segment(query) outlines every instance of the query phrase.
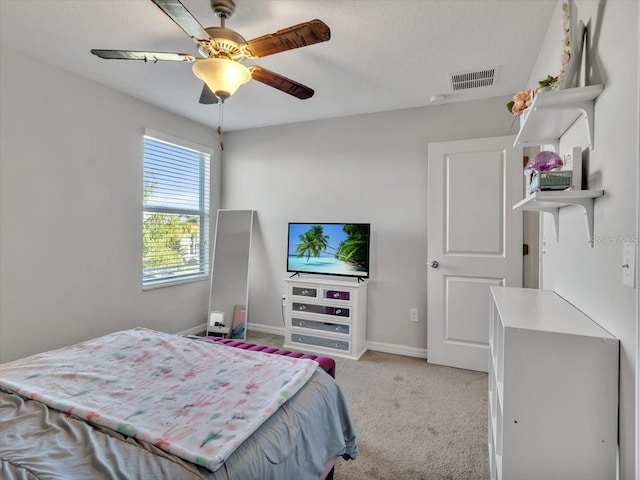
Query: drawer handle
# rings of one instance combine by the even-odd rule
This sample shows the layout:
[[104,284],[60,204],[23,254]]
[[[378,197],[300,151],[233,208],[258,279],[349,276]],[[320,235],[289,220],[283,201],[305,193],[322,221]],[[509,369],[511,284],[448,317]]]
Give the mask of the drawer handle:
[[304,324],[304,321],[300,321],[299,324],[301,326],[305,325]]
[[334,292],[333,294],[333,298],[340,298],[340,293],[338,292]]
[[340,348],[341,345],[338,343],[336,343],[335,346],[336,348]]
[[338,315],[339,315],[343,312],[342,311],[340,308],[336,308],[335,310],[335,314]]
[[304,311],[306,308],[306,306],[304,305],[300,305],[299,308],[300,311]]
[[336,326],[335,330],[339,332],[343,331],[342,330],[342,327],[340,326]]
[[303,289],[301,293],[303,294],[301,295],[306,295],[308,294],[308,290],[307,289]]

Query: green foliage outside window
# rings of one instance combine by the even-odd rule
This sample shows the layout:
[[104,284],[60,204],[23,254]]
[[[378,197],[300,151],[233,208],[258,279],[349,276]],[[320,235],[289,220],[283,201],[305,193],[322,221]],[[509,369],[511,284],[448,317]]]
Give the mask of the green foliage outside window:
[[198,262],[196,257],[199,234],[198,216],[180,216],[173,214],[154,213],[147,216],[143,222],[143,268],[169,268],[181,265]]

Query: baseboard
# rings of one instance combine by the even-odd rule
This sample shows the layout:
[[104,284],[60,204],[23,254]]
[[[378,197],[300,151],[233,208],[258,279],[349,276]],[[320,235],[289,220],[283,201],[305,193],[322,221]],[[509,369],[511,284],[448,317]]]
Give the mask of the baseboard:
[[[379,342],[367,342],[367,348],[370,350],[418,358],[427,359],[427,350],[423,349]],[[285,335],[285,328],[260,324],[256,324],[249,322],[248,326],[248,330],[257,332],[283,336]]]
[[369,350],[406,356],[427,359],[427,350],[413,347],[409,347],[400,345],[377,342],[367,342],[367,347]]
[[195,335],[206,331],[207,327],[207,326],[206,322],[202,324],[197,326],[177,333],[177,335],[183,335],[181,336],[190,335]]
[[284,336],[285,334],[285,328],[283,327],[272,326],[260,324],[256,324],[249,322],[247,327],[249,331],[253,331],[275,335]]

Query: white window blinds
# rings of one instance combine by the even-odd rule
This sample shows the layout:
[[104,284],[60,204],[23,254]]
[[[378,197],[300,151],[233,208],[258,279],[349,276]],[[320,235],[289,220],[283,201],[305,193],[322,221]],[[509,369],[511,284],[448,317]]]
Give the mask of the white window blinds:
[[208,277],[209,199],[209,171],[210,155],[206,152],[176,144],[147,134],[144,136],[143,175],[143,286],[151,286],[171,282]]

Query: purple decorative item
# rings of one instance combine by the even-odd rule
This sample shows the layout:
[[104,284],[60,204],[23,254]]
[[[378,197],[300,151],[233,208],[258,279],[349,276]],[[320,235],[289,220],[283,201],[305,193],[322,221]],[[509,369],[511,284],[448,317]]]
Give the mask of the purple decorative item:
[[541,151],[528,161],[525,169],[532,169],[540,172],[549,171],[563,166],[563,161],[561,157],[554,152],[550,151]]

